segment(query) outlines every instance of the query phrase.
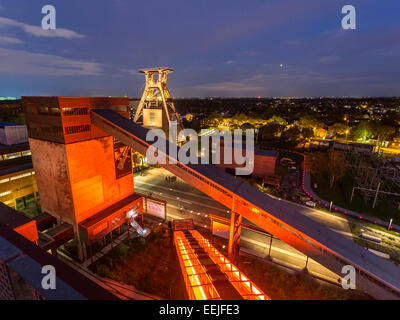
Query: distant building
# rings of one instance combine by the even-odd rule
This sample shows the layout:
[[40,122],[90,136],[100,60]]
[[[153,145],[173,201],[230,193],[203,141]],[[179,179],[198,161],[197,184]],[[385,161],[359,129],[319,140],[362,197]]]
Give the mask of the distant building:
[[4,122],[0,122],[0,144],[7,145],[13,145],[17,144],[26,143],[28,142],[28,138],[27,127],[24,125],[15,124],[11,123]]
[[35,172],[32,165],[31,153],[28,143],[18,144],[9,146],[5,145],[0,145],[0,202],[1,202],[11,207],[16,208],[18,199],[22,199],[26,205],[25,197],[29,196],[33,194],[37,208],[39,209],[39,205],[37,197],[37,189]]
[[278,161],[279,152],[278,151],[266,150],[258,150],[255,154],[253,176],[264,177],[270,176],[274,176],[276,173],[276,169]]
[[[266,180],[267,177],[276,177],[276,169],[278,161],[279,152],[270,150],[261,150],[255,145],[254,156],[254,162],[250,164],[253,165],[253,171],[251,175],[253,177],[262,180]],[[242,143],[233,143],[232,146],[227,148],[228,154],[231,153],[231,159],[225,159],[224,150],[225,146],[224,139],[221,139],[220,148],[220,163],[215,165],[218,167],[229,173],[234,174],[236,168],[244,167],[244,164],[240,164],[236,163],[234,157],[235,149],[240,149],[242,156],[246,156],[246,144]],[[273,184],[279,184],[278,182]]]

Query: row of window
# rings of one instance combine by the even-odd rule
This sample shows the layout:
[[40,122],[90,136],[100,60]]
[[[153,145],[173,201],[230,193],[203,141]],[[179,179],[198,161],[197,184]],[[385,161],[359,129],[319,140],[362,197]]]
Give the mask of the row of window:
[[[89,108],[87,107],[78,107],[76,108],[62,108],[62,112],[63,116],[77,116],[88,115],[89,113]],[[40,106],[37,108],[38,114],[45,115],[60,115],[60,108],[56,107],[46,107]],[[111,109],[117,112],[125,112],[129,111],[129,107],[127,106],[112,106]],[[26,106],[26,112],[32,114],[34,113],[34,107],[30,106]]]
[[0,193],[0,197],[3,197],[13,193],[13,192],[17,192],[27,188],[30,188],[34,186],[33,184],[28,184],[30,185],[26,185],[21,187],[14,190],[10,190]]
[[29,156],[31,155],[31,151],[30,150],[26,150],[26,151],[12,153],[0,155],[0,161],[6,160],[13,159],[25,156]]
[[63,116],[77,116],[88,115],[89,109],[87,108],[63,108],[62,111]]
[[43,132],[51,134],[63,134],[63,128],[60,126],[51,126],[53,125],[35,123],[31,122],[33,123],[28,123],[28,129],[31,131]]
[[0,180],[0,184],[15,180],[23,178],[29,176],[33,175],[36,173],[33,171],[26,173],[15,176],[8,178],[2,179]]
[[65,127],[65,134],[75,134],[79,133],[86,132],[90,131],[90,125],[88,124],[84,125],[80,125],[76,126]]

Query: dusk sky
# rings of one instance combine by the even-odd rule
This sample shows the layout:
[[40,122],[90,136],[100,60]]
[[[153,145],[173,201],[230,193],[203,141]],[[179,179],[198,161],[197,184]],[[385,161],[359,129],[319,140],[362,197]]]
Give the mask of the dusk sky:
[[[251,0],[247,1],[207,0],[200,1],[186,0],[155,1],[113,0],[0,0],[0,96],[43,95],[87,96],[140,96],[144,85],[144,76],[136,71],[141,68],[154,67],[172,67],[175,71],[168,78],[170,91],[174,97],[212,97],[338,96],[400,96],[400,0],[373,1],[369,0]],[[47,4],[55,5],[57,30],[45,31],[41,29],[42,7]],[[348,4],[355,6],[357,15],[357,30],[343,30],[341,8]]]

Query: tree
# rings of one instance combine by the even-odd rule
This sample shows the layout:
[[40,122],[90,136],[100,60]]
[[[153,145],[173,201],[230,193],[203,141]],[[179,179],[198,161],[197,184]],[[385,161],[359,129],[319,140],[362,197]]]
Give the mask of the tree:
[[322,178],[324,175],[329,173],[328,168],[326,164],[329,162],[328,154],[325,152],[317,152],[312,155],[311,162],[311,172],[313,176],[320,178]]
[[322,128],[316,128],[314,131],[314,135],[320,138],[325,138],[327,136],[328,132],[328,131]]
[[276,123],[271,123],[261,127],[259,130],[259,137],[260,137],[264,140],[271,140],[280,136],[284,127],[285,126],[280,125]]
[[346,171],[346,167],[345,158],[343,154],[333,149],[328,150],[329,164],[329,169],[331,178],[330,187],[331,189],[333,185],[333,184],[335,180],[339,180],[345,175]]
[[299,127],[295,125],[293,126],[292,126],[282,133],[282,138],[288,141],[293,142],[299,141],[301,138],[301,131]]
[[351,136],[353,140],[358,140],[365,141],[370,138],[373,134],[373,129],[371,123],[368,121],[363,121],[361,122],[351,129]]
[[312,116],[304,116],[300,118],[298,122],[298,126],[301,128],[312,128],[313,130],[318,128],[322,128],[324,127],[324,123]]
[[211,126],[217,126],[221,124],[223,120],[223,116],[221,114],[214,112],[212,112],[209,116],[207,120],[208,120],[208,124]]
[[245,114],[241,113],[240,114],[236,114],[233,116],[231,121],[233,129],[234,128],[240,128],[241,125],[245,122],[247,122],[248,118]]
[[377,144],[379,147],[379,143],[384,140],[393,135],[396,131],[393,127],[385,125],[377,124],[377,125],[375,128],[377,139]]
[[283,126],[287,126],[287,124],[288,124],[286,120],[285,121],[282,117],[276,116],[274,114],[274,116],[268,119],[267,122],[267,123],[272,124],[277,124]]
[[318,152],[313,155],[312,160],[311,167],[311,171],[314,176],[321,177],[326,174],[329,175],[330,181],[330,188],[332,188],[335,180],[339,180],[345,175],[346,171],[345,159],[343,154],[332,149],[327,152]]
[[338,135],[344,135],[349,132],[349,128],[346,124],[342,123],[336,123],[331,126],[330,126],[328,131],[330,135],[332,135],[334,139],[336,139]]

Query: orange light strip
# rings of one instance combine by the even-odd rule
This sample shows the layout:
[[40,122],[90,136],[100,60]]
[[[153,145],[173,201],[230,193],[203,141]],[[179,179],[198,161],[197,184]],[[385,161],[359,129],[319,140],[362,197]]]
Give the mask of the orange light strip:
[[[221,299],[211,281],[204,268],[198,259],[191,246],[188,240],[182,231],[174,231],[174,240],[181,265],[182,271],[189,281],[186,288],[191,290],[194,294],[195,299],[201,300],[208,299]],[[227,275],[228,279],[244,299],[253,300],[270,300],[270,298],[266,295],[236,267],[223,255],[201,235],[195,230],[190,230],[190,233],[203,248],[215,264],[219,266],[220,270]],[[210,297],[210,291],[214,297]],[[189,283],[190,288],[187,287]],[[205,290],[207,287],[208,291]]]
[[174,234],[174,239],[176,248],[181,266],[182,271],[184,275],[186,281],[185,281],[189,296],[189,298],[193,297],[197,300],[203,300],[220,299],[211,281],[193,252],[191,246],[187,242],[186,238],[181,231],[175,231]]
[[209,255],[209,256],[216,264],[220,266],[221,271],[225,273],[232,284],[238,291],[242,295],[244,299],[249,299],[270,300],[270,298],[266,295],[236,267],[223,255],[212,245],[209,242],[209,241],[202,236],[195,230],[190,230],[192,235]]

